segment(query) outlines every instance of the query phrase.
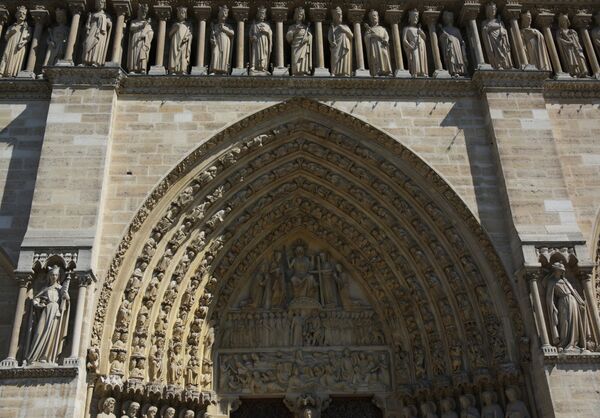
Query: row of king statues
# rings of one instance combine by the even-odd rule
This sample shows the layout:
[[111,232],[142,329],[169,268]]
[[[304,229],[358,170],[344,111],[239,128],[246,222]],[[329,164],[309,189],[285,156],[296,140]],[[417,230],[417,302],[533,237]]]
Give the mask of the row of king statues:
[[[600,11],[595,16],[596,27],[589,34],[572,30],[569,16],[558,14],[556,31],[543,31],[532,26],[533,16],[528,10],[520,15],[520,32],[509,31],[499,14],[495,3],[491,2],[485,6],[485,17],[478,28],[482,37],[463,36],[463,31],[455,25],[455,13],[445,9],[441,14],[441,23],[436,15],[434,21],[428,18],[424,31],[418,9],[410,10],[400,32],[396,22],[391,37],[377,10],[368,10],[366,21],[352,27],[344,23],[343,10],[339,6],[331,10],[331,19],[326,39],[322,39],[321,21],[316,21],[317,30],[307,23],[305,7],[296,7],[292,21],[279,36],[267,20],[267,8],[259,6],[247,33],[248,61],[244,60],[244,32],[236,33],[226,5],[219,6],[215,21],[211,22],[208,37],[210,45],[210,63],[205,73],[217,75],[240,74],[256,75],[287,74],[294,76],[326,75],[323,42],[329,44],[329,74],[343,78],[368,72],[362,63],[365,54],[370,76],[390,76],[404,73],[402,52],[406,59],[408,73],[414,77],[428,77],[434,68],[436,74],[459,77],[468,75],[469,68],[487,64],[483,62],[469,63],[470,50],[484,49],[487,62],[493,69],[502,70],[530,66],[539,70],[559,73],[560,62],[565,73],[575,77],[600,76],[597,54],[600,58]],[[110,43],[127,43],[125,68],[131,73],[144,74],[151,70],[151,54],[154,42],[155,50],[163,51],[167,42],[167,71],[171,74],[188,74],[192,65],[192,43],[206,42],[204,30],[199,35],[195,32],[186,7],[177,7],[174,21],[167,32],[156,37],[156,24],[150,16],[150,6],[140,2],[136,17],[131,20],[128,27],[113,31],[113,19],[106,10],[106,0],[95,0],[95,10],[88,13],[81,35],[81,66],[102,66],[107,64]],[[0,63],[0,77],[15,77],[20,75],[27,52],[35,34],[27,20],[28,10],[20,5],[15,12],[15,22],[6,30],[4,49]],[[54,66],[64,60],[71,36],[66,9],[56,8],[55,23],[48,28],[46,36],[46,54],[37,58],[43,66]],[[285,67],[283,55],[284,42],[289,45],[289,65]],[[237,61],[241,68],[233,67],[232,60],[234,48],[238,53]],[[121,39],[111,39],[111,34],[122,34],[124,29],[129,33]],[[156,67],[162,68],[163,57],[156,57]],[[113,64],[121,64],[121,56],[112,56]],[[274,50],[278,51],[276,63],[272,57]],[[557,50],[561,58],[551,59]],[[195,62],[204,63],[204,56]]]

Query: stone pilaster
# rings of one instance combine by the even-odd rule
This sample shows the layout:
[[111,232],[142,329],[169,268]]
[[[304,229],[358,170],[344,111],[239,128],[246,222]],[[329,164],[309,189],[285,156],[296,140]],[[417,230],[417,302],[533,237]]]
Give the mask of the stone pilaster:
[[236,34],[236,57],[235,66],[232,71],[232,75],[237,76],[241,76],[248,75],[245,58],[245,22],[247,21],[249,14],[249,6],[245,3],[241,2],[232,8],[232,13],[237,23]]
[[284,23],[287,19],[288,13],[288,9],[284,3],[280,4],[277,4],[271,7],[271,16],[275,24],[275,64],[273,72],[274,76],[289,76],[289,69],[285,66],[284,57],[284,50],[286,43],[284,37]]
[[111,60],[107,65],[110,66],[120,67],[122,59],[123,51],[122,47],[123,43],[123,35],[126,21],[131,15],[131,4],[130,0],[113,0],[113,6],[117,19],[114,30],[113,44]]
[[365,69],[364,56],[364,52],[361,26],[364,20],[366,10],[360,7],[361,6],[353,3],[348,11],[348,19],[353,24],[353,28],[355,52],[356,68],[354,72],[354,76],[359,77],[370,77],[370,72]]
[[390,26],[395,63],[395,67],[394,76],[400,78],[411,78],[410,72],[406,70],[404,64],[400,31],[400,23],[405,10],[398,5],[389,5],[385,11],[385,20]]
[[67,3],[72,16],[70,29],[64,59],[59,61],[56,65],[63,66],[74,66],[74,61],[73,57],[78,36],[81,16],[86,11],[86,2],[83,0],[68,0]]
[[158,31],[156,46],[156,52],[155,65],[150,68],[149,75],[166,75],[166,70],[164,64],[166,30],[167,22],[171,16],[171,5],[160,3],[154,6],[154,12],[159,20]]
[[440,10],[436,8],[430,7],[424,11],[422,16],[423,22],[427,25],[429,34],[431,49],[434,60],[435,71],[434,72],[434,78],[450,78],[450,75],[448,71],[444,70],[441,57],[436,26],[438,22],[440,14]]
[[464,3],[460,13],[460,22],[462,26],[466,27],[469,39],[469,45],[471,45],[472,53],[475,60],[475,69],[489,70],[493,68],[490,65],[485,62],[481,40],[477,23],[477,17],[479,16],[481,5],[477,0],[466,0]]
[[197,20],[197,39],[196,62],[191,71],[191,75],[205,75],[209,72],[205,63],[206,30],[207,21],[210,17],[211,9],[211,5],[207,2],[199,2],[192,7]]
[[324,3],[315,3],[311,5],[309,12],[310,20],[314,23],[315,31],[314,43],[316,50],[316,65],[314,71],[314,76],[325,77],[329,77],[330,75],[329,70],[325,67],[324,48],[323,21],[325,21],[327,13],[326,7]]

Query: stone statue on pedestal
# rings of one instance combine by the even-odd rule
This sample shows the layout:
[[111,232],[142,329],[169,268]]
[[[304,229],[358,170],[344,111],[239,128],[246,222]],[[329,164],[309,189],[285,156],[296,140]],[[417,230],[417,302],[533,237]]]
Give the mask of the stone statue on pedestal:
[[419,14],[418,10],[414,9],[409,12],[408,25],[403,29],[402,36],[402,42],[408,61],[408,69],[413,77],[427,77],[429,72],[428,67],[426,43],[426,35],[419,25]]
[[192,36],[191,24],[186,21],[187,17],[187,8],[182,6],[177,8],[177,21],[171,27],[169,34],[170,41],[169,58],[169,65],[168,69],[170,74],[186,74],[189,68],[191,52]]
[[265,75],[269,74],[269,65],[273,42],[273,37],[272,30],[269,24],[265,21],[267,12],[265,6],[261,6],[257,8],[256,19],[252,24],[249,31],[250,51],[250,75]]
[[47,48],[43,66],[54,66],[59,60],[64,58],[69,32],[69,28],[67,24],[67,11],[62,8],[58,8],[55,10],[56,22],[57,24],[48,29]]
[[31,38],[31,31],[26,21],[27,13],[27,8],[24,6],[19,6],[15,13],[15,20],[17,21],[8,28],[5,36],[6,43],[0,64],[0,77],[16,77],[21,69],[27,50],[27,46]]
[[525,50],[529,63],[542,71],[551,71],[552,69],[544,37],[540,31],[531,27],[532,17],[530,12],[527,11],[521,15],[521,33]]
[[466,45],[459,29],[454,26],[454,14],[450,11],[444,11],[442,16],[443,24],[439,38],[440,42],[440,46],[447,71],[453,76],[464,76],[467,72],[467,62]]
[[211,29],[210,40],[212,48],[209,74],[228,74],[230,69],[232,54],[232,46],[233,38],[235,33],[233,29],[226,21],[228,17],[229,9],[224,5],[219,7],[217,22],[211,25]]
[[570,22],[568,16],[564,14],[560,14],[558,18],[559,28],[556,35],[556,39],[563,64],[566,70],[571,76],[578,77],[586,77],[588,74],[588,69],[585,54],[576,31],[570,28]]
[[369,19],[370,25],[365,24],[365,32],[364,37],[370,74],[373,76],[387,76],[392,74],[392,70],[389,47],[389,35],[387,30],[379,24],[379,13],[375,10],[369,11]]
[[294,24],[290,25],[286,34],[286,40],[291,46],[291,72],[293,76],[311,75],[312,71],[312,45],[313,37],[309,30],[309,26],[304,23],[305,17],[305,10],[301,7],[297,7],[294,12]]
[[97,418],[116,418],[114,411],[116,403],[115,399],[111,397],[108,397],[108,398],[101,400],[99,405],[100,413],[98,413]]
[[501,19],[497,17],[497,5],[493,2],[486,4],[486,19],[482,24],[482,39],[489,62],[493,68],[497,70],[504,69],[512,69],[513,65],[511,53],[511,47],[508,32]]
[[147,70],[150,51],[154,34],[148,15],[149,6],[146,4],[140,4],[138,7],[137,19],[133,20],[130,25],[129,49],[127,59],[128,70],[133,73],[138,73],[145,74]]
[[105,64],[107,52],[111,34],[112,26],[112,21],[109,15],[105,12],[106,0],[96,0],[95,5],[96,12],[90,12],[85,26],[85,37],[83,45],[83,65],[92,66],[101,66]]
[[61,270],[57,265],[50,269],[47,276],[48,284],[44,289],[35,295],[32,301],[32,310],[30,318],[32,334],[28,352],[26,356],[26,362],[30,364],[34,362],[55,363],[62,350],[62,346],[67,334],[69,315],[69,298],[68,291],[70,278],[65,279],[61,284]]
[[313,275],[309,273],[312,266],[310,258],[305,255],[305,250],[303,246],[299,245],[294,249],[295,257],[289,262],[289,266],[293,273],[291,279],[292,291],[294,299],[307,298],[317,300],[318,294],[318,284]]
[[332,23],[328,33],[328,40],[330,45],[331,73],[332,76],[345,76],[347,77],[352,75],[352,46],[353,34],[349,27],[342,23],[343,15],[340,7],[336,7],[332,12]]
[[566,351],[586,348],[587,324],[587,320],[586,305],[584,301],[565,276],[565,266],[561,263],[557,262],[552,265],[552,272],[546,279],[546,300],[550,329],[550,334],[552,342],[562,351]]

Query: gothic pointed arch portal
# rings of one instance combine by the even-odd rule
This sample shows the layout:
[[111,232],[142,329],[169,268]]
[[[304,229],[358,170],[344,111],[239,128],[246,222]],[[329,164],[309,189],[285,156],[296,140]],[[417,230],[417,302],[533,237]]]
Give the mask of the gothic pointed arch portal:
[[360,120],[325,105],[304,99],[294,99],[253,114],[207,141],[180,163],[156,188],[136,216],[119,247],[104,284],[94,322],[89,361],[96,378],[94,402],[106,396],[180,410],[213,410],[225,415],[244,399],[277,398],[295,413],[307,408],[324,409],[333,399],[351,396],[373,399],[387,413],[415,405],[433,409],[442,398],[478,402],[484,390],[501,399],[506,386],[516,386],[525,394],[518,345],[524,331],[511,284],[479,223],[443,179],[403,145]]

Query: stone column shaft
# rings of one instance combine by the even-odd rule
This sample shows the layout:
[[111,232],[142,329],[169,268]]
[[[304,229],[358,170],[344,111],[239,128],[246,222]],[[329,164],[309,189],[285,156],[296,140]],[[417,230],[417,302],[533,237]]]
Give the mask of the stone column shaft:
[[165,45],[166,27],[166,20],[162,19],[159,22],[158,37],[157,41],[156,60],[156,66],[164,66],[164,49]]
[[64,56],[63,65],[73,65],[73,57],[75,46],[77,40],[81,14],[85,11],[85,1],[69,1],[68,4],[72,15],[70,29]]
[[519,65],[522,69],[526,68],[529,64],[523,41],[520,28],[518,22],[519,16],[520,18],[522,8],[520,4],[514,3],[506,6],[504,13],[510,24],[512,42],[516,50]]
[[476,20],[480,10],[481,5],[477,2],[469,2],[469,4],[465,4],[461,10],[460,21],[467,29],[471,47],[472,49],[475,60],[475,69],[481,68],[482,66],[486,66],[486,64],[483,52],[482,45]]
[[2,39],[3,32],[4,26],[8,20],[9,18],[9,13],[5,6],[4,5],[0,5],[0,39]]
[[149,74],[154,75],[163,75],[167,73],[164,65],[164,57],[166,34],[167,21],[171,18],[171,7],[166,4],[158,4],[154,6],[154,11],[159,20],[156,49],[155,65],[150,68]]
[[402,43],[400,33],[400,24],[404,11],[397,5],[389,7],[385,12],[385,20],[391,26],[392,43],[395,61],[395,66],[394,77],[408,78],[411,77],[410,73],[405,69],[402,52]]
[[208,72],[205,63],[206,31],[206,21],[210,18],[211,8],[207,3],[202,3],[194,6],[193,9],[198,22],[196,58],[195,65],[192,67],[191,74],[196,75],[207,75]]
[[423,21],[427,24],[434,63],[435,69],[434,78],[449,78],[450,74],[444,70],[441,57],[438,38],[436,27],[440,14],[439,10],[433,9],[428,9],[423,12]]
[[19,289],[15,314],[11,336],[8,355],[8,359],[16,360],[20,335],[20,331],[22,324],[22,320],[24,313],[25,303],[27,296],[28,288],[31,278],[29,277],[19,279]]
[[276,46],[277,50],[276,57],[276,65],[279,69],[284,67],[284,56],[283,23],[282,21],[276,21]]
[[198,39],[197,50],[196,65],[199,67],[204,67],[205,55],[205,47],[206,25],[206,20],[202,18],[199,22],[198,31]]
[[349,9],[348,14],[349,19],[353,24],[353,36],[355,51],[356,65],[355,76],[370,76],[370,72],[365,69],[364,52],[362,36],[362,32],[361,25],[363,21],[365,13],[365,10],[361,9]]
[[83,322],[85,302],[86,302],[86,293],[89,282],[87,278],[79,277],[79,283],[75,320],[73,328],[73,334],[70,358],[73,359],[78,359],[80,347],[82,326]]
[[324,44],[324,40],[322,23],[326,17],[327,9],[323,8],[311,8],[309,11],[311,20],[314,24],[315,30],[315,37],[314,41],[316,49],[316,66],[314,72],[314,76],[330,76],[329,70],[325,67]]
[[529,281],[532,303],[533,301],[535,315],[539,333],[542,344],[542,348],[549,347],[550,345],[546,324],[540,297],[538,283],[538,273],[532,273],[527,275]]
[[30,47],[26,66],[25,71],[28,75],[34,75],[35,65],[37,60],[37,56],[39,45],[45,22],[48,16],[48,10],[41,8],[37,8],[31,11],[31,13],[35,21],[34,32],[32,41]]
[[477,66],[485,64],[482,46],[478,30],[477,24],[475,19],[470,19],[468,22],[468,28],[473,45],[476,62]]
[[567,77],[569,78],[571,77],[564,74],[552,33],[550,26],[554,20],[554,15],[549,12],[541,12],[537,17],[536,23],[541,27],[545,40],[549,55],[554,71],[557,76]]
[[115,27],[113,42],[112,57],[111,62],[116,66],[120,66],[122,59],[122,48],[123,36],[126,18],[131,15],[131,8],[129,0],[113,0],[113,4],[117,14],[117,21]]
[[590,308],[591,312],[593,334],[595,334],[597,344],[600,341],[600,316],[598,311],[598,307],[596,301],[595,292],[592,286],[592,276],[593,275],[589,274],[584,275],[582,280],[585,296],[586,305]]
[[591,66],[592,74],[596,76],[600,76],[600,66],[597,58],[595,52],[593,44],[587,27],[579,29],[580,37],[582,38],[587,55],[589,61]]
[[248,75],[245,66],[245,22],[248,18],[249,8],[246,4],[242,4],[233,8],[233,15],[237,22],[236,41],[236,64],[232,72],[232,75]]
[[273,71],[274,76],[289,76],[289,70],[285,65],[285,54],[284,56],[286,41],[284,31],[284,22],[286,21],[289,9],[281,7],[271,7],[271,14],[272,18],[275,23],[275,67]]

